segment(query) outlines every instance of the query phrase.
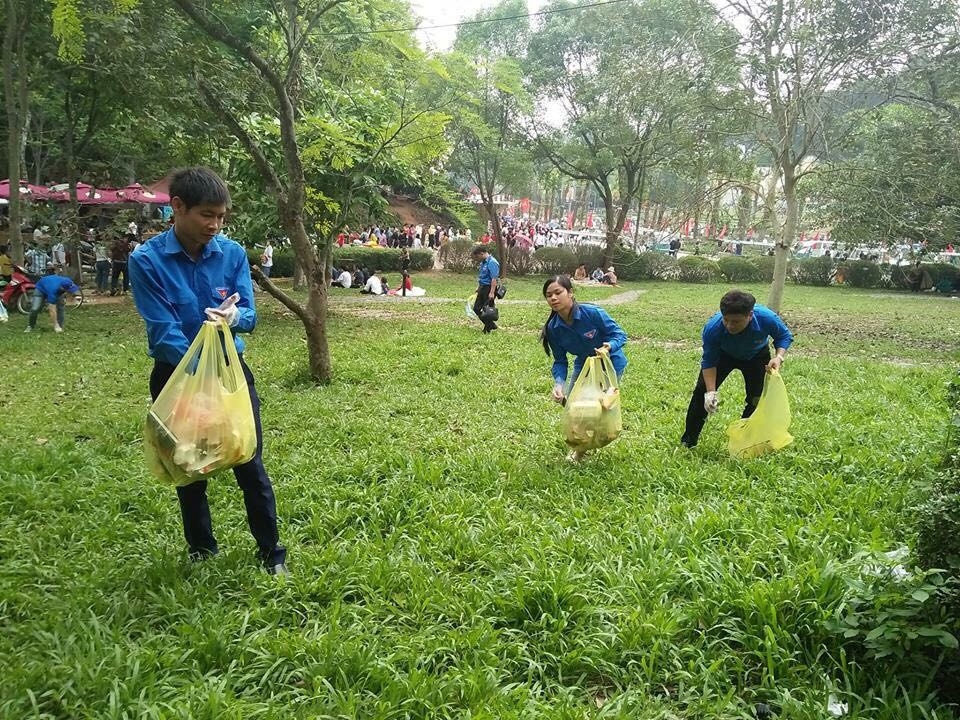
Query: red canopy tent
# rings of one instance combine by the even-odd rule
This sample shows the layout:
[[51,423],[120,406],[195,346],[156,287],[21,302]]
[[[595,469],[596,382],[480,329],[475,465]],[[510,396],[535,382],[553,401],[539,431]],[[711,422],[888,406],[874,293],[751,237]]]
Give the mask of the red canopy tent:
[[[46,187],[35,185],[20,181],[19,190],[21,197],[28,200],[47,199],[49,193]],[[4,180],[0,182],[0,198],[10,199],[10,180]]]

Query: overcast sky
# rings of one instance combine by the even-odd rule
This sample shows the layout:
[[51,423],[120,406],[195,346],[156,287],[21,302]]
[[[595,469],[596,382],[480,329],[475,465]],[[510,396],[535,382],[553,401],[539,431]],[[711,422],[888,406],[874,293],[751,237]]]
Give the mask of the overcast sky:
[[[422,19],[421,26],[447,25],[471,18],[480,10],[497,5],[497,0],[409,0],[415,14]],[[433,29],[420,29],[416,35],[425,46],[438,50],[448,50],[452,44],[456,35],[456,26]],[[528,12],[535,12],[543,6],[545,0],[527,0]]]

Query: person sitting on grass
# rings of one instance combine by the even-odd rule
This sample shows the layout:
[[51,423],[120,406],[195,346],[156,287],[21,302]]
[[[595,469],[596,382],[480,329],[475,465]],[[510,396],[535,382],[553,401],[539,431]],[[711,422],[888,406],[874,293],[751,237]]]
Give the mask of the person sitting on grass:
[[588,275],[585,264],[580,264],[575,271],[573,278],[574,281],[585,281],[588,279]]
[[347,269],[343,269],[332,284],[335,287],[339,287],[348,289],[351,287],[352,279],[351,272]]
[[374,274],[371,274],[364,286],[360,291],[361,294],[375,295],[379,295],[383,294],[383,282],[381,278]]
[[68,293],[76,295],[80,293],[80,289],[72,279],[56,274],[54,265],[48,264],[44,276],[37,281],[34,292],[31,310],[25,332],[29,333],[35,329],[39,313],[44,305],[48,305],[49,312],[55,333],[63,333],[65,300],[64,296]]
[[596,282],[602,282],[604,276],[604,272],[601,268],[597,267],[590,275],[590,279]]
[[[786,352],[794,340],[791,332],[775,312],[757,303],[752,294],[736,289],[728,292],[720,299],[720,310],[705,325],[702,332],[703,351],[700,373],[688,407],[681,445],[687,448],[695,447],[708,416],[716,412],[719,404],[718,389],[731,372],[738,369],[743,375],[746,395],[742,418],[749,418],[757,407],[763,388],[765,373],[780,369]],[[772,337],[776,354],[771,357],[768,343]]]
[[613,266],[610,266],[607,270],[603,275],[601,282],[604,284],[614,286],[618,286],[618,279]]

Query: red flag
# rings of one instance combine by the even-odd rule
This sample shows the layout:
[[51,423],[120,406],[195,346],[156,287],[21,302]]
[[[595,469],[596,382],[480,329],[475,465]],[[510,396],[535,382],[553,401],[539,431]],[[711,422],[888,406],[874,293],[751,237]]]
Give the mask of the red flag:
[[530,210],[530,198],[521,198],[519,202],[519,206],[521,213],[527,214]]
[[586,217],[586,225],[589,229],[593,227],[593,213],[589,211]]
[[[799,238],[801,242],[805,241],[805,231],[801,231],[800,236],[800,238]],[[815,236],[814,239],[816,239]]]
[[573,228],[574,220],[574,213],[568,213],[566,217],[566,219],[567,229],[571,229]]
[[816,241],[820,239],[820,235],[819,231],[815,231],[812,237],[813,240]]
[[752,239],[754,234],[754,227],[753,229],[752,227],[748,229],[747,236],[748,239]]
[[717,239],[721,239],[725,238],[728,229],[726,224],[725,224],[720,232]]

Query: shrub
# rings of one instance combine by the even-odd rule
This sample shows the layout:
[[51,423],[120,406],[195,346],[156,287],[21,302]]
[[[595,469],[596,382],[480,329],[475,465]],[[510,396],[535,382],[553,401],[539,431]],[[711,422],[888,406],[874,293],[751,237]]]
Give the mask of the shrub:
[[[359,246],[334,247],[333,258],[333,266],[352,265],[367,267],[374,271],[388,271],[399,272],[401,268],[400,249],[388,248],[375,248]],[[273,267],[271,277],[293,277],[295,257],[291,249],[277,250],[275,247]],[[433,251],[418,249],[409,251],[410,257],[410,270],[421,271],[433,268]],[[260,263],[262,249],[247,249],[248,262],[252,265]]]
[[[922,269],[929,274],[933,288],[943,281],[954,285],[960,276],[960,268],[953,265],[942,263],[921,264]],[[911,289],[910,276],[914,269],[914,265],[895,266],[891,271],[889,285],[898,289]]]
[[677,259],[667,254],[658,252],[649,251],[644,253],[632,254],[632,258],[628,261],[622,261],[617,267],[619,277],[625,280],[664,280],[677,279],[681,276]]
[[604,248],[597,246],[582,246],[574,253],[577,258],[577,264],[584,263],[589,273],[596,268],[601,267],[603,263]]
[[[742,283],[757,282],[761,280],[759,269],[755,264],[746,258],[739,256],[724,256],[717,263],[720,273],[725,281],[735,284]],[[772,278],[772,267],[771,269],[771,280]]]
[[465,239],[458,239],[450,241],[441,247],[439,254],[439,259],[445,270],[457,273],[462,273],[472,268],[473,264],[471,253],[474,243]]
[[795,282],[802,285],[823,286],[830,286],[833,272],[833,260],[828,257],[814,258],[794,260],[790,265],[789,273]]
[[883,275],[880,266],[874,262],[860,260],[846,262],[840,265],[837,270],[837,275],[842,275],[844,283],[857,288],[877,288],[882,286]]
[[757,281],[769,283],[773,280],[775,268],[775,257],[763,255],[749,257],[748,262],[756,268],[758,274]]
[[534,272],[537,264],[534,258],[534,254],[531,250],[519,247],[507,248],[506,275],[519,276],[527,275]]
[[536,250],[532,255],[542,273],[548,275],[556,275],[565,274],[572,275],[579,263],[577,256],[571,251],[561,247],[544,247]]
[[697,256],[687,256],[679,260],[679,265],[680,279],[685,282],[698,283],[707,283],[716,282],[720,277],[720,271],[718,265],[715,261],[705,258]]
[[[273,258],[273,266],[271,272],[271,277],[292,277],[294,272],[294,252],[290,249],[285,249],[281,250],[275,247]],[[262,248],[247,248],[246,251],[250,266],[259,265],[262,252]]]
[[[401,250],[393,248],[371,247],[347,245],[334,248],[333,257],[334,266],[350,265],[367,267],[374,271],[386,271],[399,272],[401,268]],[[434,256],[433,251],[426,249],[409,249],[410,271],[420,271],[432,269],[434,264]]]

